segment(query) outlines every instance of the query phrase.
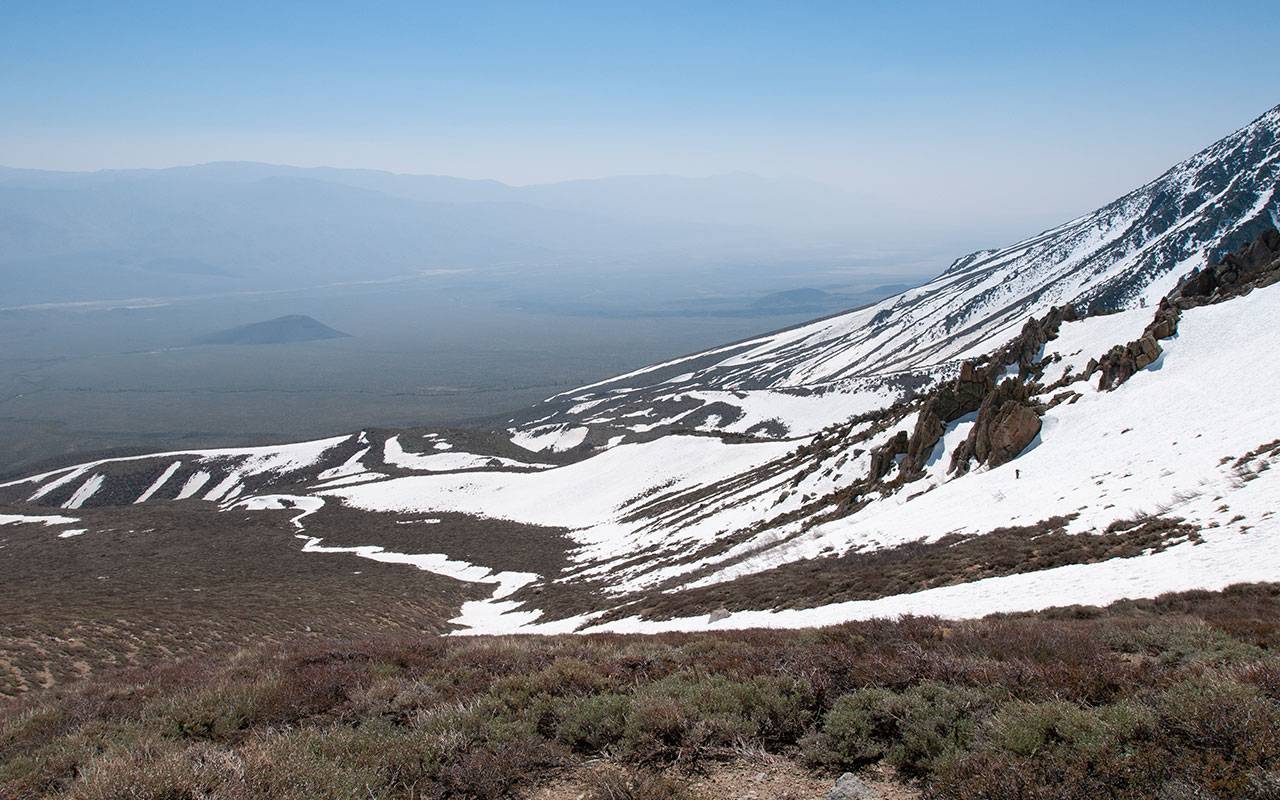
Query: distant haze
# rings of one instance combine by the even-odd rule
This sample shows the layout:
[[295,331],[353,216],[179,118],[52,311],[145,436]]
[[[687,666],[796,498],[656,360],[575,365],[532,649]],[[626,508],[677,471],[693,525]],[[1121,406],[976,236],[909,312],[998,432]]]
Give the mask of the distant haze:
[[996,245],[1091,210],[1139,184],[1280,101],[1280,86],[1270,49],[1239,37],[1241,23],[1273,18],[1274,3],[1245,0],[1226,9],[1203,3],[1141,1],[1124,3],[676,3],[640,3],[270,3],[10,3],[0,35],[1,164],[65,170],[170,166],[218,161],[255,161],[493,179],[515,186],[619,175],[711,176],[747,171],[770,177],[797,176],[875,199],[900,227],[964,229]]
[[[224,161],[183,168],[75,173],[0,168],[0,271],[5,277],[0,327],[0,472],[72,450],[141,445],[173,447],[315,437],[364,426],[454,425],[508,413],[556,392],[661,360],[871,302],[939,272],[967,243],[961,235],[893,236],[882,208],[855,194],[805,179],[781,180],[740,173],[705,178],[633,177],[518,187],[492,181]],[[320,338],[327,325],[351,337]],[[271,343],[257,348],[201,343]]]

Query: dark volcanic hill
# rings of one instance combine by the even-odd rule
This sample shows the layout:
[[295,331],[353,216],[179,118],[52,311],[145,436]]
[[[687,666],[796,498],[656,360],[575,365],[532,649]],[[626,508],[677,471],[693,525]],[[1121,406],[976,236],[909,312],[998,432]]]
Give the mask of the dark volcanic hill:
[[306,315],[288,315],[271,320],[243,325],[213,333],[198,340],[197,344],[229,344],[242,345],[275,344],[341,338],[349,338],[349,334],[334,329]]

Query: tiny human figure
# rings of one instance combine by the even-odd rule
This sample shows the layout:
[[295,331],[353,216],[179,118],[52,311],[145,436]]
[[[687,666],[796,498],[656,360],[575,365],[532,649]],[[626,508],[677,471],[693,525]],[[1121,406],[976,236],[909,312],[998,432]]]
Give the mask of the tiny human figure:
[[1019,469],[1015,469],[1015,479],[1019,479],[1020,477],[1020,471]]

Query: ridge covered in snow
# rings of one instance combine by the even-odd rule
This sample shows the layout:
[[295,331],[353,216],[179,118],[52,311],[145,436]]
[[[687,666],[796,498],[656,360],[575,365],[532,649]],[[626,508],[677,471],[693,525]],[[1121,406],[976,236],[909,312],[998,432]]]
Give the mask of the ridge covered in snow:
[[561,430],[588,429],[597,444],[641,426],[665,430],[670,424],[727,431],[801,435],[816,431],[809,418],[829,418],[837,411],[857,412],[857,398],[873,393],[903,397],[933,379],[958,359],[985,353],[1012,337],[1028,317],[1043,315],[1050,307],[1071,304],[1083,311],[1116,310],[1156,303],[1182,276],[1245,244],[1280,218],[1280,109],[1278,105],[1244,128],[1185,160],[1153,181],[1091,213],[1007,247],[973,253],[957,260],[936,279],[873,305],[727,347],[679,359],[558,395],[512,419],[517,435],[551,437]]

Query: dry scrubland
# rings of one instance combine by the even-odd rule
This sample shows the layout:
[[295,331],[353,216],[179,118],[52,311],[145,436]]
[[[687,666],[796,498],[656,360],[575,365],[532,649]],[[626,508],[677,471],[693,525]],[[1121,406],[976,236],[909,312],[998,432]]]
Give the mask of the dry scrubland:
[[[963,622],[924,618],[856,623],[818,630],[640,636],[449,638],[423,635],[269,645],[158,662],[25,693],[0,705],[0,798],[489,798],[531,796],[559,787],[604,800],[690,800],[723,792],[729,765],[774,763],[830,777],[846,769],[887,777],[927,798],[1256,798],[1280,798],[1280,584],[1269,584],[1124,602],[1106,609],[1082,608]],[[771,768],[761,790],[789,773]]]

